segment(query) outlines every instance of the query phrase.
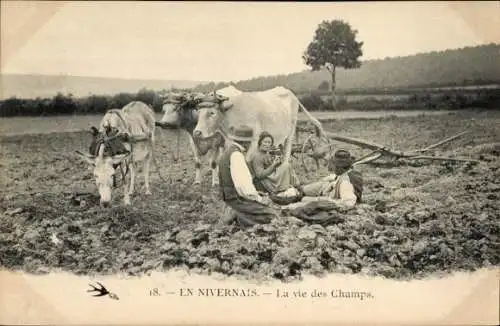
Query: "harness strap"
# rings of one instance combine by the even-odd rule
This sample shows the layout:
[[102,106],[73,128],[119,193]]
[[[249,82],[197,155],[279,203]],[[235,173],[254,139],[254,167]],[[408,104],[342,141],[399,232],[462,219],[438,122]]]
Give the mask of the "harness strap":
[[[120,162],[120,163],[113,166],[115,170],[118,168],[120,168],[121,179],[121,183],[120,187],[124,185],[124,181],[129,171],[129,169],[128,165],[123,163],[124,162]],[[113,187],[117,188],[118,187],[116,181],[116,175],[117,171],[113,176]],[[124,169],[124,164],[125,166],[125,172]]]
[[127,124],[125,120],[124,119],[121,114],[121,110],[117,109],[111,109],[106,112],[108,113],[115,113],[120,119],[123,123],[126,128]]
[[[110,151],[111,151],[111,155],[120,154],[123,152],[115,152],[117,148],[111,145],[110,141],[116,139],[112,137],[108,137],[106,134],[102,134],[98,137],[96,137],[95,142],[91,144],[89,152],[93,155],[98,155],[100,146],[108,146]],[[121,173],[122,180],[122,184],[119,186],[123,186],[125,178],[129,171],[128,164],[125,164],[125,171],[123,164],[125,163],[121,162],[117,164],[113,164],[113,168],[115,169],[115,173],[113,175],[113,187],[118,187],[117,182],[116,173],[118,172],[117,169],[120,168],[119,172]],[[132,152],[123,147],[126,153],[132,153]],[[133,147],[133,144],[130,144],[132,151]]]

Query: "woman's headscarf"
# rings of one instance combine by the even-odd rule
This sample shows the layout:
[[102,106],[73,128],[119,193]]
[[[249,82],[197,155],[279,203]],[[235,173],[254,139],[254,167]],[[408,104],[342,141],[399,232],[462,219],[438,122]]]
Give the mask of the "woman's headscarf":
[[271,146],[274,145],[274,140],[273,136],[269,133],[265,131],[259,135],[258,143],[258,147],[260,148],[262,141],[266,138],[271,138],[272,142]]

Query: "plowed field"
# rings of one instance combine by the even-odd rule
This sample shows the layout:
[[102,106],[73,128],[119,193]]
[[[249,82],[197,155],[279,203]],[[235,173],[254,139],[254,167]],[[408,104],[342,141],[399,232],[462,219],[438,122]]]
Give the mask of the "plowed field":
[[[120,189],[111,208],[103,209],[99,205],[90,167],[73,154],[74,150],[87,150],[91,135],[83,132],[67,132],[33,135],[0,136],[1,151],[0,170],[0,266],[12,270],[22,270],[32,273],[45,273],[55,268],[80,274],[107,274],[126,272],[133,275],[176,268],[189,269],[192,273],[236,275],[249,280],[280,279],[285,281],[299,278],[306,274],[323,275],[327,273],[359,273],[397,279],[419,278],[459,270],[474,270],[482,267],[500,264],[499,230],[500,164],[500,112],[463,112],[436,116],[396,117],[331,121],[323,123],[325,129],[344,135],[368,140],[402,150],[424,147],[464,130],[471,133],[436,150],[436,155],[465,157],[480,160],[479,164],[400,160],[382,160],[378,163],[358,167],[365,177],[364,203],[344,215],[337,223],[328,226],[308,225],[295,218],[284,216],[270,224],[243,231],[231,226],[218,226],[217,222],[224,207],[215,190],[211,189],[209,174],[201,185],[193,187],[194,165],[187,139],[181,138],[179,161],[173,161],[177,135],[171,131],[157,130],[157,166],[151,170],[153,195],[145,196],[142,192],[143,179],[140,175],[132,207],[123,207]],[[308,175],[297,162],[293,162],[302,181],[311,181],[325,174],[326,168]],[[358,157],[368,152],[357,147],[335,143],[350,150]]]

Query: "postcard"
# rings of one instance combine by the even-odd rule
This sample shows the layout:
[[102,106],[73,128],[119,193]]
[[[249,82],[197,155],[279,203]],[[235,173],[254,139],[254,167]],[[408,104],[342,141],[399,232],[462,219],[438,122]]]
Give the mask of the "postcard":
[[500,62],[499,4],[495,2],[249,2],[90,1],[2,1],[1,6],[0,185],[0,323],[12,325],[196,324],[419,325],[486,325],[499,323],[499,298]]

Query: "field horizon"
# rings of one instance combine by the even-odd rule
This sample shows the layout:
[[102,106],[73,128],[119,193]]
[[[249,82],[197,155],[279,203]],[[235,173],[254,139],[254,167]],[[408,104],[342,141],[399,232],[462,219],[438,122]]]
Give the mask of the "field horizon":
[[[0,136],[27,135],[44,134],[58,132],[77,132],[90,129],[88,127],[98,125],[104,114],[90,114],[88,115],[66,115],[44,116],[24,116],[4,117],[0,119]],[[378,119],[386,117],[406,117],[424,115],[433,115],[452,114],[460,111],[448,110],[431,111],[429,110],[383,110],[379,111],[353,111],[323,112],[313,111],[309,113],[321,122],[326,122],[337,119],[341,120],[348,119]],[[303,112],[299,112],[299,121],[308,121],[307,117]],[[156,113],[156,119],[160,120],[163,113]]]

